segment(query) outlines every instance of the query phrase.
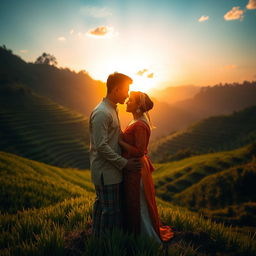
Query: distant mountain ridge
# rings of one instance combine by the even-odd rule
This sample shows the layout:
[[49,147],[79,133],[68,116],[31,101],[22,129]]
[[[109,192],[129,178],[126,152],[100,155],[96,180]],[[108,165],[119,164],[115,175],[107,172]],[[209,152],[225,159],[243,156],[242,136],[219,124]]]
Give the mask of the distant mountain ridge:
[[[229,84],[221,84],[209,87],[202,87],[199,92],[192,97],[192,98],[170,104],[164,102],[160,102],[155,98],[155,105],[152,111],[150,111],[154,124],[158,128],[152,131],[152,139],[158,139],[169,134],[186,128],[190,125],[208,117],[225,114],[231,114],[235,111],[239,111],[245,108],[256,105],[256,81],[250,82],[246,81],[241,84],[237,83]],[[167,95],[166,95],[166,97],[172,97]]]
[[150,93],[160,101],[163,102],[170,104],[173,104],[177,102],[192,98],[199,92],[201,88],[200,86],[190,85],[182,85],[180,86],[170,86],[163,89],[162,90],[158,89],[153,89]]
[[84,71],[77,73],[66,68],[59,68],[50,65],[42,64],[27,63],[7,49],[0,47],[0,86],[3,84],[17,83],[25,85],[34,91],[53,100],[58,103],[85,115],[88,116],[93,108],[95,107],[96,103],[100,101],[106,90],[105,86],[102,82],[94,80]]
[[[162,94],[166,102],[162,102],[162,95],[158,98],[157,93],[150,95],[154,101],[154,107],[150,112],[154,124],[157,128],[152,131],[151,139],[153,140],[185,128],[190,125],[203,119],[210,116],[224,114],[230,114],[234,111],[238,111],[256,104],[256,82],[245,82],[241,84],[236,83],[230,84],[221,84],[209,87],[202,87],[196,95],[197,87],[188,86],[173,88],[167,88]],[[27,63],[4,47],[0,47],[0,86],[4,84],[19,83],[56,102],[86,116],[90,115],[92,109],[99,103],[106,92],[106,87],[104,83],[94,80],[84,71],[78,72],[74,72],[65,67],[65,69],[43,64],[39,64]],[[121,107],[120,116],[121,122],[124,128],[128,124],[132,117],[131,115],[126,113],[124,109],[126,107]],[[176,101],[177,97],[185,99],[172,104],[166,103]],[[171,93],[169,95],[169,90],[175,90],[176,96]]]

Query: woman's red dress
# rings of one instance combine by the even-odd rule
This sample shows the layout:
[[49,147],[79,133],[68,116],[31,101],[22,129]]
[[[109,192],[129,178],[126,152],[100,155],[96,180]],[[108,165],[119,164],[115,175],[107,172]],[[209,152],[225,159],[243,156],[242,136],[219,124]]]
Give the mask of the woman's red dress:
[[123,138],[125,142],[132,146],[129,152],[123,152],[123,156],[128,159],[130,158],[139,157],[142,159],[142,168],[140,172],[135,172],[124,170],[124,188],[125,200],[124,204],[126,220],[125,218],[125,225],[128,231],[136,234],[140,234],[140,225],[141,221],[140,208],[140,183],[141,179],[142,179],[146,201],[152,225],[156,233],[162,241],[167,241],[172,238],[174,234],[169,226],[163,226],[159,218],[155,197],[154,182],[153,184],[152,173],[154,168],[147,154],[147,149],[151,131],[148,125],[142,120],[139,120],[128,126],[125,130]]

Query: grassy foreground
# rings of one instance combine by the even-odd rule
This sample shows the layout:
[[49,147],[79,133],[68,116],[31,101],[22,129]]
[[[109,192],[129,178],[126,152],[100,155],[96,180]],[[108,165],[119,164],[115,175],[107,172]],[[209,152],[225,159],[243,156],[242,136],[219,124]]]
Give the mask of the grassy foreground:
[[[1,171],[1,187],[9,181],[9,185],[5,187],[5,197],[11,196],[16,190],[14,198],[14,206],[11,206],[11,199],[9,203],[10,208],[3,209],[0,218],[0,255],[25,255],[126,255],[164,255],[164,250],[168,249],[170,255],[255,255],[256,251],[255,237],[251,235],[242,235],[232,229],[205,219],[197,214],[189,212],[184,208],[180,208],[158,199],[159,213],[163,222],[174,227],[176,231],[180,232],[167,248],[162,248],[144,237],[135,238],[117,231],[100,241],[96,240],[90,235],[92,206],[94,198],[93,190],[89,183],[89,172],[58,168],[6,153],[1,153],[0,157]],[[30,199],[27,209],[21,209],[17,203],[22,200],[24,202]],[[25,200],[21,199],[30,191],[29,197]],[[49,195],[47,204],[41,200]],[[35,207],[33,203],[38,201],[42,204]],[[1,197],[1,205],[5,198]],[[40,182],[45,185],[40,187]],[[54,196],[56,191],[58,197]]]

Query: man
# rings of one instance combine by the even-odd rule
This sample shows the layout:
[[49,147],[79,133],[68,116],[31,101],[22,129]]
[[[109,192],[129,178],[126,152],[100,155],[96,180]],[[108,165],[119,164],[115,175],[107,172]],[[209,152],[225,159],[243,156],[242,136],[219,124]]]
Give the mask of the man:
[[90,160],[92,179],[95,186],[96,194],[96,199],[93,208],[93,234],[98,237],[105,231],[110,231],[114,228],[122,228],[121,198],[122,170],[124,167],[126,170],[139,171],[141,167],[140,159],[126,159],[121,156],[121,150],[118,143],[119,134],[121,132],[119,120],[117,112],[117,103],[123,104],[128,96],[129,86],[132,82],[132,78],[120,73],[110,74],[107,80],[107,95],[96,107],[92,112],[90,118]]

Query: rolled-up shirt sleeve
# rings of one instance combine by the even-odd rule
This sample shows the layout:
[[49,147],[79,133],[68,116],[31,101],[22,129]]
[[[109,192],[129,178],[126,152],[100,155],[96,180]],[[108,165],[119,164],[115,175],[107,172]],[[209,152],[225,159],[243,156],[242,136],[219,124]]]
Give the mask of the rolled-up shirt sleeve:
[[92,135],[93,143],[95,148],[100,155],[106,160],[119,169],[123,169],[125,165],[126,165],[128,160],[124,158],[118,154],[109,146],[108,141],[108,130],[111,124],[111,116],[106,113],[102,111],[97,111],[92,114],[90,122]]

